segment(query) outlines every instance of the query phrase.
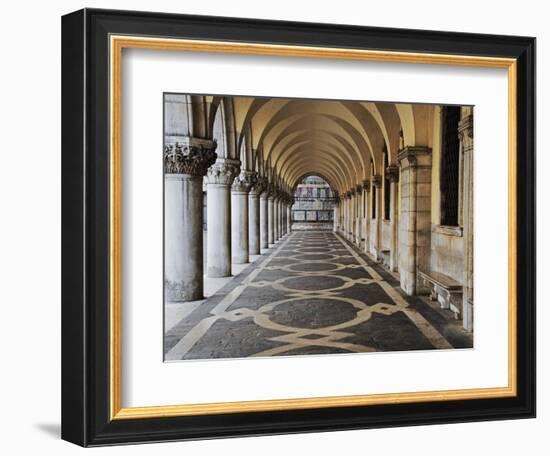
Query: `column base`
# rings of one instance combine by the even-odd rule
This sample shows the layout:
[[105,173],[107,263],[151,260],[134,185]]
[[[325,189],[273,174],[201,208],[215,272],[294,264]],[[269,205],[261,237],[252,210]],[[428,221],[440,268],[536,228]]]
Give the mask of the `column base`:
[[179,283],[167,281],[165,280],[164,288],[165,292],[165,300],[171,302],[184,302],[204,299],[202,280],[200,284],[184,282],[179,282]]

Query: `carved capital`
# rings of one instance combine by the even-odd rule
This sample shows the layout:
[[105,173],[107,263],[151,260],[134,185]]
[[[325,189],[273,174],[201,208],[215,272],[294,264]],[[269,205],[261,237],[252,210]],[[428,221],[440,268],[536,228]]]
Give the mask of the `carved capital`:
[[244,170],[240,172],[240,174],[234,179],[232,187],[232,191],[239,192],[249,192],[252,187],[256,184],[257,180],[257,172]]
[[372,179],[372,182],[373,186],[377,188],[381,188],[382,184],[382,176],[378,174],[375,174]]
[[467,152],[473,150],[473,115],[468,115],[459,121],[458,128],[458,136],[459,140],[462,144],[462,148],[463,152]]
[[458,132],[459,138],[462,142],[466,137],[473,138],[473,115],[468,115],[460,120],[458,124]]
[[231,185],[238,174],[240,170],[240,160],[224,159],[219,159],[207,170],[206,179],[207,184]]
[[386,176],[390,181],[391,182],[398,182],[399,178],[399,170],[398,166],[394,165],[390,165],[385,169]]
[[215,150],[217,145],[215,141],[207,140],[196,138],[187,138],[183,143],[166,144],[164,148],[164,172],[167,174],[185,174],[197,177],[201,177],[205,175],[209,167],[216,161],[217,157]]
[[358,184],[356,187],[356,193],[358,194],[362,194],[363,188],[361,184]]
[[250,192],[255,195],[261,195],[265,190],[267,186],[267,178],[263,176],[257,176],[256,182]]
[[369,179],[366,179],[362,181],[363,190],[367,192],[370,192],[370,186],[371,184]]

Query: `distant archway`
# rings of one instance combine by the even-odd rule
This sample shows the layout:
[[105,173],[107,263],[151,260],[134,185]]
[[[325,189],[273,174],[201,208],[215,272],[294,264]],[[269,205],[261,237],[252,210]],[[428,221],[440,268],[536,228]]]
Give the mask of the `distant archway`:
[[334,217],[334,209],[336,201],[336,195],[327,180],[317,174],[312,173],[304,175],[295,188],[294,193],[294,203],[291,210],[292,216],[292,230],[300,231],[303,230],[332,230]]

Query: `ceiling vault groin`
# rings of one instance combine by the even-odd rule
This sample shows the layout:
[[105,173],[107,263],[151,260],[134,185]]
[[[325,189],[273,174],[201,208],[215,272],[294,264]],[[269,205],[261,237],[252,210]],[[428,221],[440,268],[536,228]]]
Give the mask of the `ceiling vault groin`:
[[228,96],[196,96],[180,95],[179,103],[185,114],[186,123],[173,128],[171,135],[175,138],[186,135],[217,141],[216,152],[219,160],[227,159],[240,160],[242,170],[257,172],[259,176],[266,177],[270,184],[290,194],[305,175],[315,174],[323,176],[337,194],[344,194],[359,185],[373,174],[384,175],[384,153],[388,154],[389,165],[396,165],[398,151],[407,146],[421,146],[430,147],[433,136],[433,105],[375,102]]

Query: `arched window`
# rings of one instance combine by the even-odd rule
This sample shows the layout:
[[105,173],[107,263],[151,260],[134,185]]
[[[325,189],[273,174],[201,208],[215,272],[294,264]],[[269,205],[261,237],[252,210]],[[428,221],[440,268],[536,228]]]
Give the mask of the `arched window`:
[[452,226],[458,226],[459,222],[459,190],[460,186],[459,179],[459,150],[458,125],[460,118],[460,107],[456,106],[446,106],[442,108],[442,135],[441,154],[440,177],[441,209],[441,217],[440,221],[441,225]]
[[384,175],[384,220],[390,220],[390,182],[389,177],[387,174],[387,169],[389,165],[388,154],[386,146],[384,144],[383,153]]

